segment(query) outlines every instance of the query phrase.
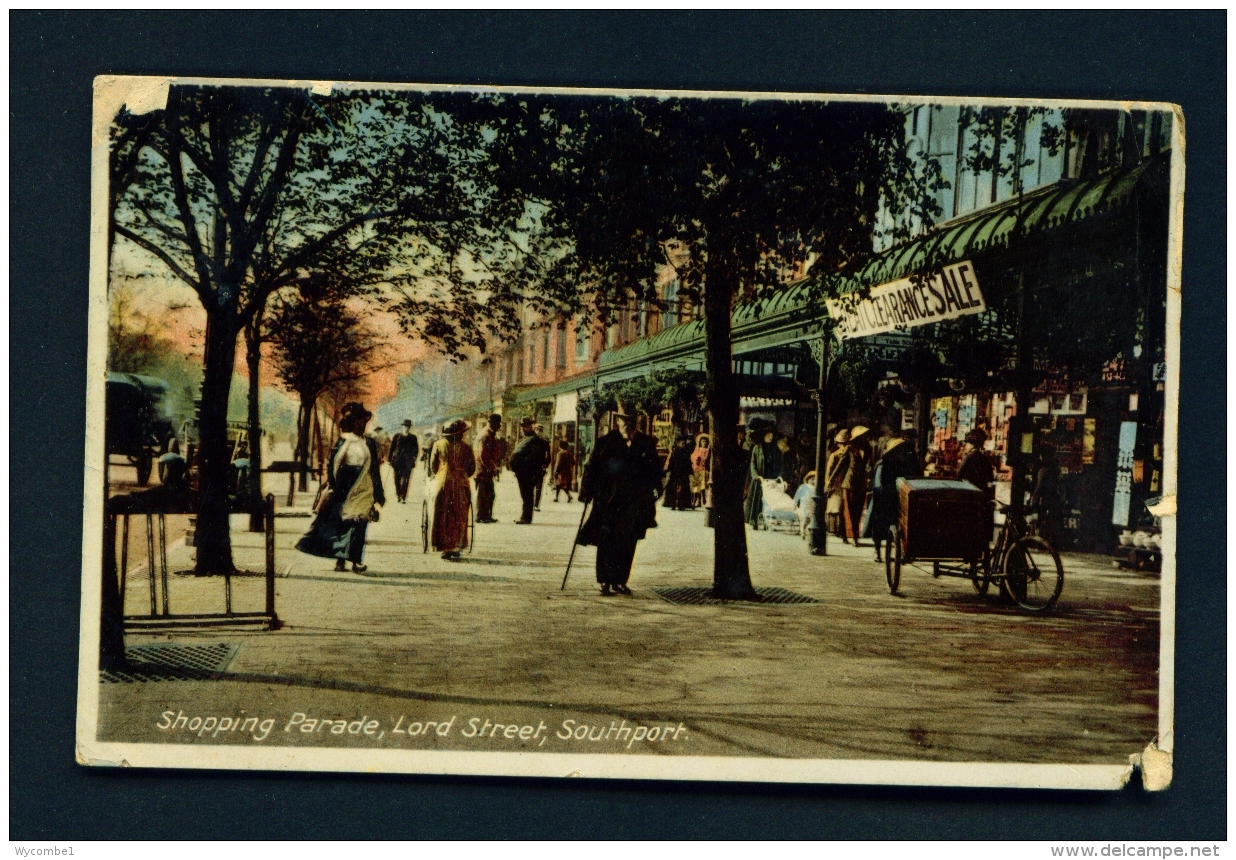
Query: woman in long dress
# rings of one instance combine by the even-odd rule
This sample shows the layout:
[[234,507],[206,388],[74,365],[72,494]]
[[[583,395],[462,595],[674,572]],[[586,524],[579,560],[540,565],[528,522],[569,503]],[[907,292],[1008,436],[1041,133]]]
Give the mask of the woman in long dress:
[[759,431],[759,444],[753,446],[750,463],[750,480],[745,505],[746,520],[753,528],[757,528],[762,512],[762,479],[774,479],[782,476],[782,459],[781,452],[775,442],[775,429],[766,426]]
[[691,454],[692,473],[690,483],[692,495],[692,503],[694,507],[700,507],[704,505],[707,486],[708,470],[711,452],[710,447],[710,436],[706,433],[700,433],[696,438],[695,451]]
[[434,444],[429,463],[429,472],[434,476],[432,481],[433,507],[431,541],[435,550],[441,552],[443,559],[454,560],[460,558],[460,550],[467,548],[469,540],[469,524],[471,508],[471,485],[469,479],[477,470],[472,447],[462,441],[462,434],[469,426],[467,422],[458,420],[444,428],[443,437]]
[[851,452],[849,447],[850,433],[848,429],[843,428],[834,436],[834,448],[827,458],[825,471],[826,525],[829,532],[835,535],[844,537],[842,517],[844,496],[843,481],[849,470]]
[[345,562],[351,561],[353,572],[362,573],[368,568],[362,561],[368,523],[377,516],[376,506],[384,505],[385,499],[379,469],[380,462],[377,441],[364,436],[364,428],[372,416],[360,403],[352,402],[343,407],[339,424],[342,434],[331,453],[327,466],[328,488],[310,530],[297,543],[297,550],[315,556],[336,559],[335,571],[345,571]]
[[682,436],[678,441],[667,459],[666,472],[667,478],[662,505],[677,510],[690,510],[693,506],[691,488],[692,463],[690,459],[695,445],[689,436]]
[[890,539],[890,528],[898,522],[900,511],[900,497],[896,486],[897,478],[913,478],[922,476],[922,467],[915,452],[914,444],[903,438],[895,437],[889,441],[873,476],[871,499],[867,516],[867,525],[863,536],[872,538],[875,543],[875,561],[882,561],[880,545]]

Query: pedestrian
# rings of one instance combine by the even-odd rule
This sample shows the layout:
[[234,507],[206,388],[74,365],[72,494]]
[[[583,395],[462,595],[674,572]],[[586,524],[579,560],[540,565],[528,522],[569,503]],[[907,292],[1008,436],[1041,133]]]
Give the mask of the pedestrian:
[[695,449],[691,456],[692,471],[691,478],[692,507],[704,506],[707,487],[708,473],[711,452],[710,447],[710,436],[706,433],[700,433],[696,438]]
[[[544,457],[534,484],[534,509],[539,512],[546,476],[552,460],[550,444],[546,440],[545,445]],[[534,427],[534,432],[538,437],[543,439],[544,425],[537,423]]]
[[814,526],[815,509],[816,505],[815,498],[816,470],[810,470],[805,475],[803,481],[795,493],[793,499],[795,504],[798,521],[800,537],[806,538],[809,532]]
[[495,482],[507,455],[508,442],[499,435],[501,428],[501,416],[495,413],[489,416],[486,428],[482,431],[477,448],[478,469],[475,476],[477,503],[477,523],[494,523],[493,508],[496,495],[495,490]]
[[987,440],[987,434],[979,427],[968,432],[964,439],[962,450],[962,459],[957,472],[957,480],[968,482],[982,491],[988,503],[988,522],[987,535],[990,540],[994,529],[994,483],[995,477],[994,470],[983,448]]
[[852,452],[849,447],[850,431],[843,427],[834,436],[832,449],[826,461],[825,474],[826,508],[826,526],[830,534],[843,537],[843,518],[842,514],[844,498],[842,483],[849,470],[849,460]]
[[1034,479],[1034,488],[1030,502],[1030,509],[1039,516],[1039,530],[1043,537],[1054,546],[1059,546],[1062,533],[1062,501],[1060,477],[1061,473],[1054,443],[1050,441],[1040,443]]
[[342,409],[338,424],[341,435],[331,452],[327,465],[327,487],[323,490],[316,506],[316,516],[310,530],[296,544],[298,550],[309,555],[336,559],[335,571],[343,572],[347,561],[351,561],[353,573],[361,573],[368,569],[362,562],[368,523],[378,519],[378,508],[386,503],[379,470],[379,454],[376,441],[364,436],[365,426],[373,416],[358,402],[348,402]]
[[868,479],[868,467],[871,457],[865,438],[869,428],[857,424],[850,432],[849,448],[850,452],[847,471],[841,482],[843,496],[842,511],[844,522],[845,536],[842,540],[852,540],[857,547],[861,534],[861,521],[866,502]]
[[390,463],[394,472],[396,494],[398,502],[405,503],[411,476],[415,468],[419,453],[419,441],[412,431],[412,422],[406,418],[403,422],[403,429],[390,438]]
[[471,448],[461,437],[470,426],[466,421],[457,420],[443,427],[443,436],[434,446],[430,460],[429,469],[432,476],[431,490],[433,501],[431,541],[435,551],[440,551],[443,559],[454,560],[460,558],[460,550],[467,548],[469,543],[468,531],[471,508],[471,488],[469,480],[476,470],[476,462]]
[[988,435],[982,429],[976,428],[968,432],[964,438],[961,461],[957,473],[957,480],[969,482],[982,491],[990,500],[994,500],[994,471],[990,462],[983,450]]
[[690,510],[693,506],[691,487],[691,480],[693,472],[692,455],[694,451],[694,443],[690,436],[684,435],[677,440],[674,448],[669,454],[665,471],[667,477],[662,505],[675,510]]
[[379,458],[379,463],[389,463],[392,436],[381,426],[375,426],[373,430],[367,435],[374,439],[378,446]]
[[516,476],[520,491],[522,504],[521,516],[516,524],[531,524],[534,507],[536,489],[544,474],[549,455],[549,443],[537,434],[536,425],[530,417],[525,416],[520,422],[523,437],[511,455],[508,467]]
[[573,484],[576,461],[570,443],[560,442],[560,448],[554,466],[554,502],[559,502],[559,493],[565,491],[568,504],[572,501],[571,493]]
[[875,544],[875,561],[881,561],[881,543],[891,539],[890,529],[899,522],[900,510],[900,498],[896,483],[899,478],[913,478],[922,476],[922,468],[914,449],[914,444],[903,437],[894,437],[888,441],[874,475],[871,500],[867,516],[867,527],[862,536],[872,538]]
[[745,504],[745,520],[754,528],[758,527],[762,511],[763,499],[761,479],[778,479],[782,474],[782,463],[781,452],[775,442],[775,429],[761,421],[753,431],[758,442],[752,446]]
[[796,489],[799,483],[798,464],[798,452],[792,444],[792,437],[784,436],[777,439],[777,447],[781,454],[782,466],[782,472],[781,477],[787,485],[787,492],[792,494]]
[[597,546],[596,576],[604,597],[616,593],[630,595],[628,583],[637,542],[645,536],[647,529],[655,527],[655,502],[660,495],[662,470],[654,439],[636,429],[634,410],[619,401],[616,412],[617,427],[598,440],[585,470],[580,492],[581,501],[593,503],[593,508],[577,539],[578,544]]

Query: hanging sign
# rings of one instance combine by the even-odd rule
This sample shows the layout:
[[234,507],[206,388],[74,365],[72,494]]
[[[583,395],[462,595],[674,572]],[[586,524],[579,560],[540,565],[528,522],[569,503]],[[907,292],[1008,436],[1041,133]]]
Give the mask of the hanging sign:
[[837,322],[835,330],[839,340],[865,337],[891,331],[899,331],[985,311],[986,307],[972,262],[965,261],[945,267],[942,271],[929,276],[899,279],[871,289],[867,298],[860,298],[857,294],[825,299],[828,314]]
[[1134,449],[1136,440],[1137,422],[1122,422],[1120,428],[1112,524],[1123,527],[1128,527],[1131,502],[1131,492],[1134,479]]

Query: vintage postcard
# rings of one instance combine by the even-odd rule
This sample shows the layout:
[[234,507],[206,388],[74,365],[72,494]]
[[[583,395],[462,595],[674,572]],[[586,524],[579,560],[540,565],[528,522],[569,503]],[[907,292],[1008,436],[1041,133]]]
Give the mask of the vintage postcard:
[[809,94],[492,88],[370,83],[101,77],[95,81],[88,413],[77,759],[87,765],[1117,789],[1137,773],[1153,789],[1171,781],[1181,232],[1184,192],[1184,118],[1172,104]]

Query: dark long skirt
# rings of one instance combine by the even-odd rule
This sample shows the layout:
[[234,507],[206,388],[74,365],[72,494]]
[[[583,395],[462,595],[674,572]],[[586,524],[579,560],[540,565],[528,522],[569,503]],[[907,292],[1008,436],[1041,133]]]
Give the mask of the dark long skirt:
[[690,481],[691,473],[672,471],[667,482],[662,506],[674,509],[689,509],[694,507]]
[[336,489],[326,507],[317,515],[309,531],[295,544],[298,551],[314,556],[346,560],[359,564],[362,560],[368,520],[343,520],[340,513],[348,494],[361,472],[361,466],[342,466],[336,477]]
[[618,535],[603,541],[597,548],[597,583],[614,585],[625,585],[629,579],[638,540],[633,536]]

